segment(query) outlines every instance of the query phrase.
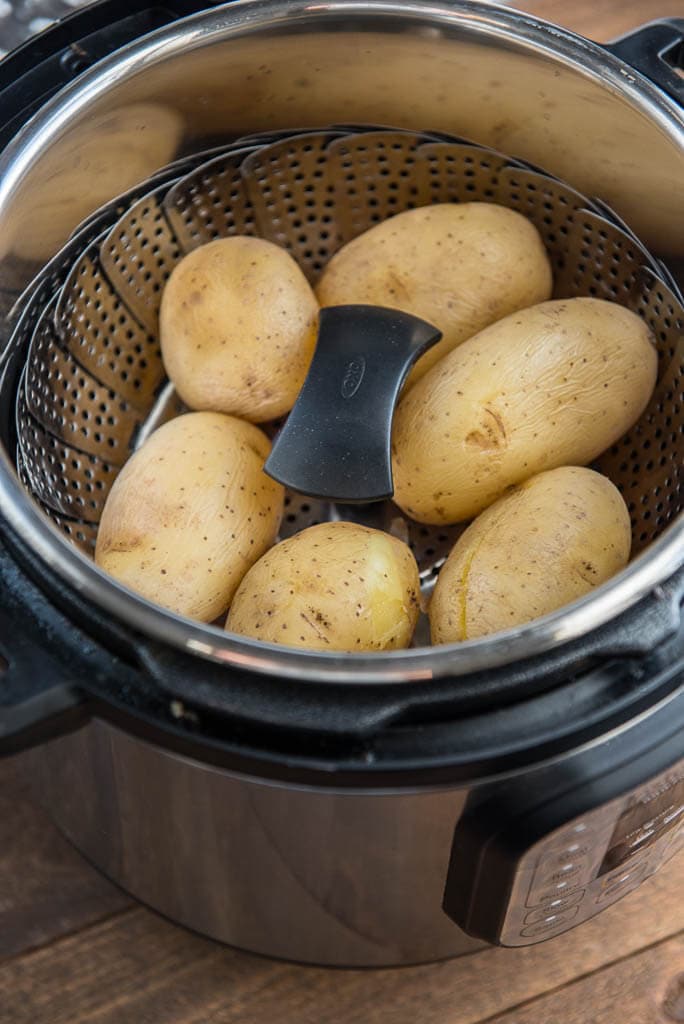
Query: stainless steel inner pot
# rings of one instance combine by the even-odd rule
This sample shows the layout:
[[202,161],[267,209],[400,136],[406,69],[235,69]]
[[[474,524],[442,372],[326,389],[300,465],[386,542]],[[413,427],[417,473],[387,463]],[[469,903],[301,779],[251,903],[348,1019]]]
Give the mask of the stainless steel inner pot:
[[[650,326],[659,356],[659,380],[648,406],[633,428],[594,463],[623,491],[632,523],[634,557],[658,538],[681,511],[680,480],[683,418],[684,306],[665,266],[649,255],[603,204],[599,205],[554,178],[490,149],[446,136],[368,127],[297,132],[246,141],[175,163],[103,209],[80,230],[47,272],[39,276],[22,300],[22,316],[9,346],[28,352],[16,400],[17,465],[19,476],[47,516],[89,557],[93,555],[99,522],[110,490],[122,466],[156,426],[183,410],[177,394],[165,377],[159,341],[158,315],[165,283],[184,254],[216,238],[242,233],[263,237],[287,249],[315,285],[327,262],[344,244],[392,214],[437,202],[492,201],[526,215],[539,231],[554,268],[554,298],[590,295],[620,303],[641,315]],[[393,532],[410,544],[418,563],[423,594],[427,597],[447,556],[466,524],[433,528],[411,521],[391,501],[354,506],[288,491],[280,538],[288,537],[312,524],[346,518]],[[427,617],[422,616],[412,646],[430,644]],[[365,454],[356,452],[360,470]],[[265,426],[277,434],[279,423]]]
[[[259,1],[226,6],[185,20],[125,48],[84,75],[31,120],[3,156],[0,166],[0,276],[19,292],[77,227],[104,203],[152,175],[171,160],[249,132],[371,122],[461,136],[543,166],[589,196],[597,196],[621,214],[657,256],[674,263],[684,255],[684,124],[680,110],[665,94],[595,45],[515,12],[485,4],[456,3],[447,5],[337,3],[321,8]],[[118,619],[176,647],[242,668],[301,679],[416,680],[506,664],[584,635],[618,615],[667,578],[684,562],[684,524],[680,516],[621,574],[587,598],[544,619],[493,638],[433,650],[421,649],[371,657],[307,654],[234,639],[220,631],[178,619],[122,589],[65,542],[28,501],[13,472],[11,453],[3,453],[0,465],[0,507],[15,531],[71,585]]]

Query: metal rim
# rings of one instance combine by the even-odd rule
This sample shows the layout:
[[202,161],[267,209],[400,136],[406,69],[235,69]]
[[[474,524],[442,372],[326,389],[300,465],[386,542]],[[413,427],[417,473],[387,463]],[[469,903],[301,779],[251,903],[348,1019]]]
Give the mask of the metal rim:
[[[0,510],[21,540],[78,593],[136,631],[165,644],[239,669],[306,681],[374,683],[427,680],[506,666],[578,639],[616,618],[684,565],[684,517],[680,516],[651,547],[597,592],[532,623],[491,637],[452,645],[370,655],[317,654],[235,638],[215,628],[194,623],[169,613],[123,588],[86,559],[44,519],[21,488],[7,453],[0,449]],[[623,94],[666,131],[684,137],[684,118],[674,102],[645,78],[632,71],[626,78],[623,63],[594,43],[535,18],[505,8],[463,0],[426,7],[417,3],[335,1],[318,10],[296,0],[244,0],[235,4],[193,16],[122,49],[59,94],[20,133],[0,159],[0,207],[7,203],[33,156],[55,137],[69,120],[118,80],[122,81],[142,65],[150,65],[204,44],[209,36],[220,39],[303,20],[335,16],[387,18],[398,17],[448,29],[470,24],[481,34],[503,37],[563,62]]]

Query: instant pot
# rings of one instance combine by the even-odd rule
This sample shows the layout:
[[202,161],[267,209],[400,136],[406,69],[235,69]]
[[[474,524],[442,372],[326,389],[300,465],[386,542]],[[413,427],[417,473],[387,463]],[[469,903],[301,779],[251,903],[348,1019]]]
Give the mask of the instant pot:
[[[39,793],[57,824],[90,861],[130,893],[174,920],[221,941],[264,954],[318,964],[370,966],[413,963],[466,953],[486,944],[535,944],[581,924],[632,891],[684,845],[684,520],[682,516],[684,344],[679,286],[684,258],[684,20],[657,21],[606,47],[508,8],[477,2],[243,0],[225,5],[179,0],[146,6],[104,0],[66,18],[0,63],[0,395],[0,753],[24,750]],[[21,471],[17,442],[30,331],[21,329],[47,300],[80,242],[144,179],[162,185],[161,167],[192,168],[194,155],[311,129],[372,125],[465,141],[510,156],[522,170],[539,168],[586,196],[649,250],[657,305],[670,296],[671,359],[679,365],[649,444],[624,456],[643,522],[651,516],[650,446],[666,469],[668,515],[654,516],[629,567],[585,598],[528,625],[479,641],[376,655],[327,655],[270,646],[176,617],[134,595],[100,572],[83,550],[89,526],[68,515],[46,517]],[[128,140],[112,129],[122,110],[136,110]],[[145,316],[132,302],[127,314],[143,329]]]

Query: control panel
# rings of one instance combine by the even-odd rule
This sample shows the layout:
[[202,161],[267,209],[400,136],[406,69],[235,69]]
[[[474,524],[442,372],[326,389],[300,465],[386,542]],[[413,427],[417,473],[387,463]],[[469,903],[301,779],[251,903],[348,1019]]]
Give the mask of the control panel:
[[443,900],[444,911],[469,935],[502,946],[525,946],[548,940],[588,920],[637,888],[684,846],[684,688],[630,728],[614,733],[601,743],[580,750],[568,757],[472,793],[455,829]]
[[505,915],[500,928],[499,943],[508,946],[524,945],[554,936],[586,920],[632,891],[684,846],[684,763],[683,759],[679,764],[636,790],[570,822],[530,848],[518,862]]

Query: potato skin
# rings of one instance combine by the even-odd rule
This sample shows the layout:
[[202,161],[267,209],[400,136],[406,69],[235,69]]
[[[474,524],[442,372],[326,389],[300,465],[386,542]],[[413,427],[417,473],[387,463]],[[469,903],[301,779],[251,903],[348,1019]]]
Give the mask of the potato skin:
[[439,575],[429,609],[432,642],[438,644],[468,640],[505,630],[541,617],[586,594],[626,566],[632,541],[629,514],[621,494],[607,478],[585,467],[563,467],[533,476],[482,513],[459,538]]
[[330,261],[315,291],[322,306],[355,303],[366,303],[395,308],[414,314],[439,327],[444,338],[419,359],[408,378],[409,387],[443,356],[474,334],[507,314],[550,298],[553,286],[551,266],[538,231],[524,216],[501,206],[485,203],[438,204],[404,212],[382,222],[344,246]]
[[381,651],[407,647],[410,643],[419,613],[419,579],[416,561],[407,545],[388,534],[348,522],[333,522],[311,527],[275,546],[247,573],[233,600],[226,625],[227,630],[268,642],[313,650],[358,652]]
[[393,428],[393,464],[396,503],[411,517],[424,523],[445,524],[471,519],[503,494],[506,489],[541,471],[563,465],[589,463],[618,439],[636,422],[647,405],[657,378],[657,355],[648,326],[635,314],[618,305],[597,299],[578,298],[547,302],[512,315],[486,329],[440,361],[399,403]]
[[211,413],[188,413],[160,427],[130,459],[114,483],[103,512],[96,545],[96,563],[124,585],[167,609],[209,623],[225,612],[240,581],[249,568],[275,541],[283,509],[284,489],[262,472],[271,444],[259,428],[232,417]]
[[160,313],[160,338],[165,369],[185,403],[192,409],[225,412],[258,423],[277,418],[291,409],[302,386],[315,347],[319,309],[314,294],[299,267],[284,249],[261,239],[237,236],[208,243],[187,255],[173,271],[163,295]]

